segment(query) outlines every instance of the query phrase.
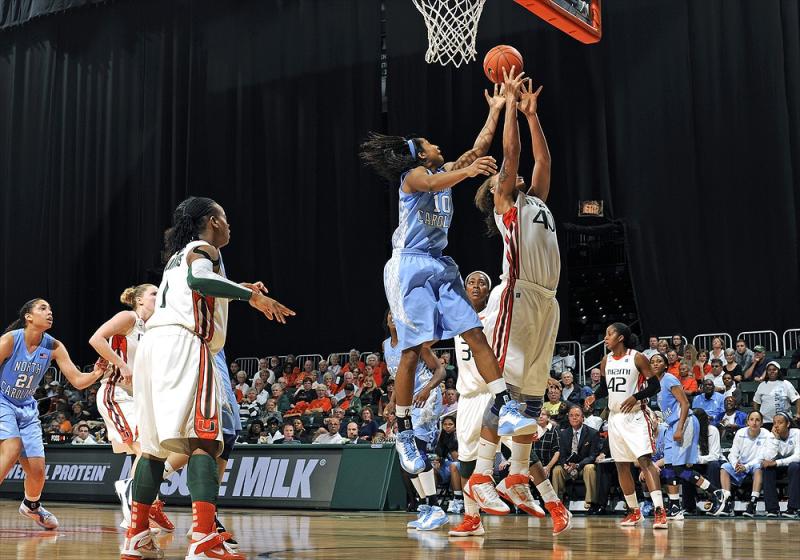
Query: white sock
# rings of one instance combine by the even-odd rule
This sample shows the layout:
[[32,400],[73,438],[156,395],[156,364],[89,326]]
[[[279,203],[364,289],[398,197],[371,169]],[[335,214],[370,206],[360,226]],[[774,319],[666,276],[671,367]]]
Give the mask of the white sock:
[[496,452],[497,444],[489,441],[481,437],[479,441],[478,451],[475,469],[475,472],[481,474],[491,476],[493,471],[494,463]]
[[541,483],[535,486],[546,503],[555,502],[559,501],[557,495],[554,490],[550,481],[546,479]]
[[627,505],[630,509],[635,509],[639,507],[636,495],[635,496],[635,493],[631,495],[625,495],[625,501]]
[[464,494],[464,501],[465,515],[475,516],[479,515],[479,508],[477,503],[468,496]]
[[463,491],[461,490],[454,490],[454,497],[458,499],[462,499],[463,497]]
[[503,392],[503,391],[507,391],[506,381],[502,378],[500,378],[486,384],[488,388],[492,393],[494,395],[496,395]]
[[25,494],[25,499],[29,500],[27,501],[35,502],[39,501],[41,497],[41,494],[37,495],[36,497],[32,497],[26,493]]
[[162,480],[166,480],[176,473],[177,472],[169,462],[170,461],[164,461],[164,470],[162,476]]
[[729,490],[722,489],[723,497],[726,499],[730,498],[731,494]]
[[663,496],[661,490],[658,490],[650,492],[651,497],[654,507],[658,508],[659,507],[663,507]]
[[430,496],[434,496],[437,494],[435,477],[433,469],[419,473],[418,478],[420,481],[426,497]]
[[703,479],[703,480],[698,487],[704,490],[708,489],[710,487],[710,483],[707,479]]
[[425,492],[423,488],[422,483],[419,478],[419,476],[415,476],[410,479],[419,497],[423,499],[426,497]]
[[668,498],[672,501],[679,501],[680,497],[680,495],[676,493],[675,494],[671,493],[668,493]]
[[532,448],[532,442],[528,443],[520,443],[512,441],[511,448],[511,455],[509,475],[522,474],[527,474],[530,462],[530,456]]
[[751,498],[756,498],[756,499],[760,496],[760,492],[752,491],[751,494]]
[[409,417],[412,406],[405,406],[397,405],[395,411],[396,409],[396,417],[400,418],[401,417]]

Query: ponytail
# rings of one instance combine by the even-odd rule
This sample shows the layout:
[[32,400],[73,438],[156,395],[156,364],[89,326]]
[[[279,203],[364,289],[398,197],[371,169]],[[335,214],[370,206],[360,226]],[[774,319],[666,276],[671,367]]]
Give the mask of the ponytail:
[[173,225],[164,232],[164,249],[162,256],[165,264],[172,255],[181,249],[192,240],[197,238],[205,225],[207,217],[214,213],[215,201],[209,198],[201,197],[189,197],[178,205],[173,215]]
[[474,203],[477,209],[483,214],[486,227],[486,233],[487,237],[492,237],[500,234],[500,231],[495,221],[494,194],[490,191],[494,184],[493,177],[489,177],[483,182],[477,190],[474,199]]
[[126,288],[120,296],[120,302],[135,310],[137,298],[142,297],[146,290],[153,285],[146,283]]
[[393,136],[370,132],[367,139],[360,146],[361,150],[360,155],[362,162],[388,181],[393,182],[399,182],[403,173],[423,163],[419,156],[423,152],[421,140],[415,137],[408,139],[398,136]]
[[36,303],[43,298],[35,298],[25,303],[20,309],[18,314],[18,318],[9,325],[5,330],[3,334],[15,330],[26,327],[26,322],[25,315],[32,312],[32,310]]

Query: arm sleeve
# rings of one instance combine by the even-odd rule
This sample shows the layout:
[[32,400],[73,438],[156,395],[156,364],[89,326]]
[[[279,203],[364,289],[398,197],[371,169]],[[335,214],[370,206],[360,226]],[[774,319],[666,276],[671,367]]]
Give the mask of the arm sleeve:
[[604,374],[601,378],[600,385],[594,393],[596,399],[600,399],[608,396],[608,388]]
[[647,383],[645,387],[640,391],[634,394],[633,397],[638,400],[648,399],[658,393],[660,389],[660,383],[657,377],[654,375],[647,379]]
[[218,297],[232,300],[249,301],[252,295],[252,291],[213,272],[213,264],[209,259],[201,258],[192,262],[189,268],[187,282],[190,288],[206,296]]

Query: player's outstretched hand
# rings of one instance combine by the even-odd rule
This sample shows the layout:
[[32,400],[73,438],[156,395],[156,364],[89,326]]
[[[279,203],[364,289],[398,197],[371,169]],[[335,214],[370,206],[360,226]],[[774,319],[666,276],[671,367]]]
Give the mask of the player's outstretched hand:
[[250,305],[260,311],[270,320],[274,320],[285,325],[287,317],[296,316],[295,312],[277,301],[260,293],[254,292],[253,296],[249,301]]
[[505,93],[503,84],[494,84],[493,95],[489,95],[488,91],[484,90],[485,98],[490,109],[496,109],[500,110],[504,108],[505,104]]
[[517,109],[528,117],[536,115],[538,107],[538,97],[544,86],[540,86],[534,93],[532,90],[532,81],[529,77],[520,87],[520,100]]
[[[100,377],[98,376],[104,375],[109,367],[109,363],[105,358],[99,357],[94,365],[94,369],[91,374]],[[125,381],[129,383],[131,378],[130,371],[126,363],[126,369],[128,369],[128,377]],[[123,376],[124,379],[124,373]]]
[[465,168],[469,177],[474,177],[478,175],[485,175],[487,176],[495,174],[497,171],[496,159],[491,156],[483,156],[478,158],[471,164]]
[[504,81],[503,85],[504,85],[505,96],[506,100],[516,101],[519,96],[521,87],[525,73],[521,72],[517,75],[515,75],[516,68],[513,65],[508,72],[504,66],[502,70]]
[[239,283],[244,287],[249,289],[254,292],[260,293],[265,295],[269,293],[269,291],[264,283],[260,281],[258,281],[251,283],[245,282]]
[[414,407],[418,408],[422,408],[425,404],[430,396],[431,388],[426,386],[421,389],[417,394],[414,399]]

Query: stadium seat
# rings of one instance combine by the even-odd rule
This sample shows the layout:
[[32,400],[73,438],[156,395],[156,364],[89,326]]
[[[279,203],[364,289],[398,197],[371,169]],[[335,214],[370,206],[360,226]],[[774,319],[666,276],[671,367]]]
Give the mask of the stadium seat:
[[792,368],[794,369],[789,369],[788,368],[787,373],[785,378],[789,380],[795,380],[800,379],[800,369]]

